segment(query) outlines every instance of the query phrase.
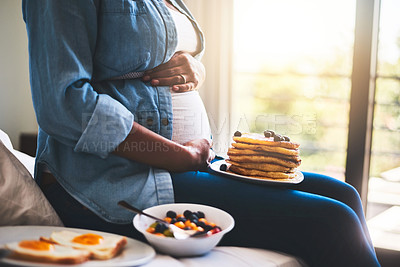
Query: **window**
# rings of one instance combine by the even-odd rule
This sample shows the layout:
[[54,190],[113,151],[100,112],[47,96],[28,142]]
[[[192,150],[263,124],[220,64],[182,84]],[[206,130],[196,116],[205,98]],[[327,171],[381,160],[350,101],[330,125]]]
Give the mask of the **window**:
[[[381,6],[380,25],[377,63],[377,70],[375,100],[375,105],[373,129],[372,146],[371,167],[370,172],[371,176],[380,176],[381,173],[395,168],[400,167],[400,137],[399,133],[400,129],[400,21],[396,18],[400,9],[400,2],[395,0],[383,0]],[[390,174],[386,176],[388,180],[396,181],[400,181],[400,177],[390,177]]]
[[273,129],[301,143],[302,170],[324,173],[351,183],[360,192],[370,225],[371,233],[376,244],[384,249],[388,244],[400,244],[400,168],[400,108],[400,40],[400,23],[396,16],[400,11],[400,2],[396,0],[308,0],[304,1],[284,0],[279,1],[265,0],[227,0],[213,1],[186,0],[206,35],[207,47],[203,61],[208,72],[206,81],[200,91],[209,114],[217,153],[222,156],[230,141],[232,133],[236,130],[261,132],[266,129]]
[[400,250],[400,163],[400,23],[397,18],[400,11],[400,2],[396,0],[335,1],[329,0],[320,1],[316,0],[299,1],[289,0],[276,1],[268,0],[234,0],[233,91],[232,105],[235,109],[234,126],[245,131],[261,132],[267,128],[290,136],[301,144],[302,169],[326,174],[351,183],[358,189],[367,208],[371,235],[375,245],[382,248]]
[[279,133],[287,135],[301,144],[302,169],[323,173],[344,180],[346,159],[350,94],[355,22],[355,1],[344,0],[336,1],[331,0],[327,1],[311,0],[303,1],[287,0],[283,1],[263,0],[250,0],[244,1],[236,0],[234,4],[234,60],[233,105],[236,109],[234,124],[243,131],[262,132],[266,129],[272,129]]
[[373,120],[368,195],[367,218],[373,218],[369,220],[369,227],[375,246],[386,249],[400,251],[400,134],[400,22],[397,18],[400,10],[400,2],[395,0],[382,0],[380,7],[376,76],[374,80],[376,87],[375,92],[374,115]]

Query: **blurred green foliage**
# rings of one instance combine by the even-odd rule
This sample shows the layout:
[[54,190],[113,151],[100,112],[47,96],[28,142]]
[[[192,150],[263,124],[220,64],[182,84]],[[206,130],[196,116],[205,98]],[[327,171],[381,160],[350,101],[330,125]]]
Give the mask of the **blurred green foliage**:
[[[289,136],[295,141],[301,143],[302,171],[315,171],[344,180],[345,170],[349,114],[349,101],[351,86],[350,76],[329,74],[306,74],[290,72],[282,73],[269,73],[264,70],[257,73],[238,73],[234,80],[237,95],[234,101],[234,106],[242,106],[247,119],[250,131],[262,133],[266,128]],[[371,166],[371,176],[378,176],[382,172],[400,166],[400,79],[398,75],[400,67],[400,60],[395,64],[382,64],[379,75],[385,77],[378,77],[376,81],[376,90],[373,130]],[[394,74],[398,76],[386,77]]]

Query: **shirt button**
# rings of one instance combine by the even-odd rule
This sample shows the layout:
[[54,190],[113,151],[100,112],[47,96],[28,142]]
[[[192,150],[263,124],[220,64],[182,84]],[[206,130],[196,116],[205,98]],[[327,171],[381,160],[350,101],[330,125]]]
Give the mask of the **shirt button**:
[[148,126],[152,126],[153,124],[153,119],[151,118],[147,118],[146,122]]
[[166,126],[170,123],[169,122],[167,118],[163,118],[161,122],[162,124],[162,125]]

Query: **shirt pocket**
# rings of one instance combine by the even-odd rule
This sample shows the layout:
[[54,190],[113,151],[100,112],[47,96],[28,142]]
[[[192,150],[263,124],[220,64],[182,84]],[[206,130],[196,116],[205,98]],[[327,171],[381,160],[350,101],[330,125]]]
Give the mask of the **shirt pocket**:
[[104,0],[100,8],[98,22],[98,31],[96,49],[94,57],[95,64],[99,64],[111,70],[113,74],[118,75],[133,71],[142,71],[146,69],[150,59],[151,38],[147,8],[143,0],[139,0],[135,1],[131,0]]
[[145,14],[146,12],[145,4],[143,0],[103,0],[102,3],[100,13],[106,14],[119,13],[125,13],[134,15],[138,15]]

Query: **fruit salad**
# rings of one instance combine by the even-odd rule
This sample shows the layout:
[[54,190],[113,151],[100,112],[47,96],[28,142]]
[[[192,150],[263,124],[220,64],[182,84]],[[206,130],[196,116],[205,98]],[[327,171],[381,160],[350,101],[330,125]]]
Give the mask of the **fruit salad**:
[[207,220],[204,213],[201,211],[193,212],[189,210],[185,210],[183,214],[178,214],[174,211],[171,210],[166,213],[166,215],[164,219],[165,223],[156,221],[147,228],[146,231],[153,234],[160,236],[167,237],[174,237],[173,234],[166,223],[172,224],[184,230],[194,230],[202,233],[206,232],[206,236],[212,235],[221,231],[221,228],[214,223]]

